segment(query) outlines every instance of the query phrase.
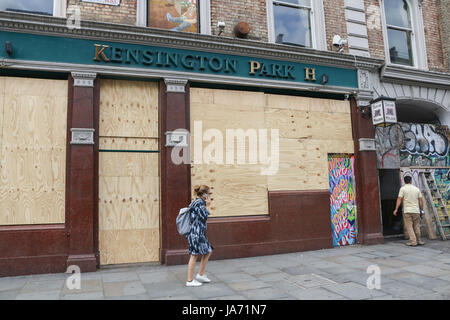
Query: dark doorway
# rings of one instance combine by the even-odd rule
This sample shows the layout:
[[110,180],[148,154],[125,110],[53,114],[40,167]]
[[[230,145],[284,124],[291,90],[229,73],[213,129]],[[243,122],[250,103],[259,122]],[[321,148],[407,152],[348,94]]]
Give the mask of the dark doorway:
[[396,216],[393,215],[399,190],[401,186],[400,181],[400,169],[379,169],[380,188],[381,206],[382,213],[383,235],[386,236],[403,235],[403,221],[401,212]]

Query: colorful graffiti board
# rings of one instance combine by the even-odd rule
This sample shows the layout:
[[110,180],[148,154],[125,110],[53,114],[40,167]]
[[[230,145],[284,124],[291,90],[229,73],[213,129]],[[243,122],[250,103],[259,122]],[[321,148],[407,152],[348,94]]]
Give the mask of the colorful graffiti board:
[[355,244],[357,235],[357,215],[356,194],[354,172],[354,155],[328,154],[328,160],[329,182],[331,217],[332,236],[333,240],[333,246],[339,246]]

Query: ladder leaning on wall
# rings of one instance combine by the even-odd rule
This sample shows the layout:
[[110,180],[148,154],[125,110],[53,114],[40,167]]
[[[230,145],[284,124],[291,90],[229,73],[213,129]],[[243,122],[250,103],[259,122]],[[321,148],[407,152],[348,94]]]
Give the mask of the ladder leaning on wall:
[[[442,240],[447,240],[448,237],[450,237],[450,220],[446,206],[444,202],[441,194],[437,186],[433,173],[433,171],[429,169],[424,169],[426,170],[420,172],[419,174],[424,191],[425,200],[428,202],[428,206],[432,211],[436,228],[440,235]],[[439,215],[437,208],[439,208],[441,212],[441,215]],[[435,200],[438,203],[435,206]]]

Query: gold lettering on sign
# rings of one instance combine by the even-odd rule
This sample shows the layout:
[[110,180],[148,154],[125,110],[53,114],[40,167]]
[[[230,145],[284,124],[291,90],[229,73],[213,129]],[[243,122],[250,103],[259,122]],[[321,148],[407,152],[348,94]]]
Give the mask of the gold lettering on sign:
[[94,44],[95,48],[95,56],[93,60],[96,61],[100,61],[100,55],[104,61],[107,62],[109,61],[109,58],[105,55],[104,50],[110,47],[106,45],[104,45]]
[[305,81],[307,81],[311,80],[312,81],[316,81],[316,69],[314,68],[309,68],[305,67]]
[[259,70],[261,66],[259,62],[257,61],[250,61],[250,73],[248,74],[253,75],[254,75],[256,70]]

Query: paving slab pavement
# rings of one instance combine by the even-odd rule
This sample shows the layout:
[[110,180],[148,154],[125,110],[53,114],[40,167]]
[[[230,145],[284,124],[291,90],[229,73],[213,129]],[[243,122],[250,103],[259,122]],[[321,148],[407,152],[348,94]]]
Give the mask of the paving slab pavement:
[[[96,272],[81,273],[81,288],[72,288],[68,282],[69,274],[50,274],[0,278],[0,300],[255,300],[395,300],[399,299],[430,300],[450,300],[450,241],[428,240],[426,245],[412,248],[405,245],[406,240],[387,240],[384,244],[370,246],[358,245],[321,250],[248,258],[211,261],[207,267],[207,273],[213,282],[194,288],[185,286],[187,266],[169,266],[150,264],[111,266],[103,267]],[[379,288],[369,289],[367,284],[376,284],[377,270],[379,271]]]

